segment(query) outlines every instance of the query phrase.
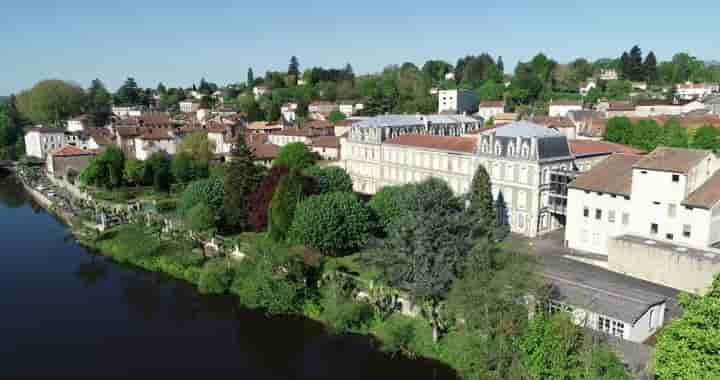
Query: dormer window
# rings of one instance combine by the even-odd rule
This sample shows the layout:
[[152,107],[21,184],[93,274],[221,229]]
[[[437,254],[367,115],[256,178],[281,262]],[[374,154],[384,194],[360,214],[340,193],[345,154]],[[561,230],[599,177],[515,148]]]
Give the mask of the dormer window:
[[529,157],[529,148],[527,144],[523,144],[521,153],[523,157]]
[[502,147],[500,143],[498,142],[496,142],[495,147],[495,154],[497,155],[501,155],[502,153]]
[[514,156],[514,144],[510,143],[509,145],[508,143],[508,149],[507,147],[508,155],[510,157]]

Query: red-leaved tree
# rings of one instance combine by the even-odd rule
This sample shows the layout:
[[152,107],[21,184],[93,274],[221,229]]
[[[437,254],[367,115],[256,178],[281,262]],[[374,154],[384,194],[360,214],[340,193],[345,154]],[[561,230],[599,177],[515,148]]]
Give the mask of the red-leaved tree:
[[273,166],[262,180],[254,193],[249,197],[249,207],[250,207],[248,219],[250,226],[256,231],[263,231],[267,228],[268,220],[268,209],[274,193],[279,184],[282,179],[289,174],[288,168],[283,166]]

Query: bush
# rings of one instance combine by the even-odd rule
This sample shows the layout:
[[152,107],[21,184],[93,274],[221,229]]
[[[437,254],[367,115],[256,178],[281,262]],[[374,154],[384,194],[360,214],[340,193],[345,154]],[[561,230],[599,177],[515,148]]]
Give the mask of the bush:
[[157,211],[162,214],[169,213],[176,210],[178,206],[178,202],[176,200],[170,199],[168,200],[163,200],[157,201],[156,206]]
[[309,167],[315,163],[317,157],[304,143],[298,142],[296,143],[291,143],[284,146],[279,152],[273,163],[273,166],[283,166],[289,168],[290,170],[297,169],[301,170]]
[[201,232],[207,231],[215,227],[217,220],[211,209],[203,203],[198,203],[184,214],[184,222],[186,227],[192,231]]
[[372,332],[381,342],[383,351],[393,353],[404,353],[413,356],[424,355],[432,345],[432,330],[428,323],[422,319],[409,317],[397,314],[384,321],[380,321],[373,327]]
[[203,204],[209,207],[215,217],[219,218],[223,204],[224,191],[224,187],[222,182],[218,180],[200,180],[188,184],[181,197],[179,206],[181,213],[185,214],[191,209],[198,204]]
[[295,283],[284,278],[273,275],[272,267],[267,265],[254,263],[249,260],[245,260],[238,265],[237,272],[231,288],[232,293],[236,295],[244,306],[262,309],[272,314],[289,314],[299,312],[302,307],[304,298],[303,294],[304,286]]
[[318,193],[322,194],[334,192],[353,192],[353,183],[351,177],[341,168],[332,166],[328,167],[312,166],[304,171],[304,174],[312,178],[316,181],[317,188],[316,189]]
[[185,152],[181,152],[173,156],[171,164],[171,168],[172,174],[175,180],[179,182],[188,182],[195,178],[194,177],[192,171],[192,163],[193,159],[190,153]]
[[228,291],[233,281],[235,271],[226,259],[215,259],[207,262],[200,273],[198,288],[201,293],[212,294],[222,294]]
[[311,197],[301,203],[295,214],[289,233],[289,240],[294,243],[307,245],[325,254],[335,254],[351,252],[365,245],[369,239],[372,228],[371,216],[369,210],[353,193],[331,193]]

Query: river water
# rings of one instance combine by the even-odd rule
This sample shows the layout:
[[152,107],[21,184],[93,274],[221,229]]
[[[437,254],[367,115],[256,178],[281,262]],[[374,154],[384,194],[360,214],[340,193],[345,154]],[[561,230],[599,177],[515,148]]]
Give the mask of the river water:
[[193,378],[210,379],[230,376],[237,379],[453,379],[452,371],[441,364],[427,360],[394,359],[377,351],[366,336],[329,336],[319,323],[299,317],[272,317],[239,307],[232,297],[207,296],[198,294],[191,285],[160,275],[117,264],[88,252],[71,239],[66,228],[53,216],[36,206],[13,178],[0,174],[0,379],[37,377],[100,378]]

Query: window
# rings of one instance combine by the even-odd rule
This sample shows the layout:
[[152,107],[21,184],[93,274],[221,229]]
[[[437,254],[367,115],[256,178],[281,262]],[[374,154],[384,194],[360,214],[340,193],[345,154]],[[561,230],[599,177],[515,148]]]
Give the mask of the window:
[[582,230],[581,231],[581,240],[583,243],[587,243],[588,241],[588,231],[584,229]]
[[589,209],[588,207],[584,207],[583,211],[583,215],[585,218],[589,217]]
[[600,209],[596,209],[595,212],[595,219],[597,220],[601,220],[602,218],[602,210]]
[[672,182],[674,183],[678,183],[680,179],[680,176],[677,174],[673,174],[672,177]]
[[653,204],[656,205],[660,205],[660,202],[658,201],[653,201]]
[[603,316],[598,316],[598,323],[597,328],[601,331],[612,335],[618,337],[624,337],[624,331],[625,323],[621,321],[614,320]]
[[674,238],[674,235],[670,233],[667,233],[666,235],[666,239],[671,240],[675,239]]
[[641,174],[647,174],[647,171],[643,171],[645,170],[641,171]]
[[609,210],[608,213],[608,222],[611,223],[615,223],[615,220],[616,214],[615,210]]
[[600,234],[598,232],[594,232],[593,235],[593,240],[592,244],[595,246],[598,246],[600,243]]
[[502,153],[502,147],[500,143],[498,142],[496,142],[495,147],[495,154],[497,155],[501,155]]
[[630,217],[629,213],[623,213],[622,216],[622,223],[625,227],[626,226],[629,224],[629,217]]
[[651,234],[656,235],[658,232],[658,224],[654,223],[651,223],[650,232]]
[[683,227],[683,237],[688,238],[692,237],[691,236],[691,225],[687,224],[684,224]]
[[676,205],[674,204],[669,204],[668,207],[668,215],[670,218],[674,218],[676,215]]

